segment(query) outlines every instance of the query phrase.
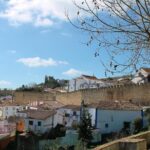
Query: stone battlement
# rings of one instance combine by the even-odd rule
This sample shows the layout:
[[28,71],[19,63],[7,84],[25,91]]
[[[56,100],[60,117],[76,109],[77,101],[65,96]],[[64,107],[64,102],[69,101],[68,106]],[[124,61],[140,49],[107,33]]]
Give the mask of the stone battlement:
[[80,105],[82,100],[83,100],[87,103],[95,103],[103,100],[120,100],[118,101],[131,100],[136,102],[149,103],[150,103],[150,83],[145,83],[141,84],[131,84],[117,85],[106,87],[97,88],[89,89],[85,89],[72,92],[62,93],[57,92],[57,93],[36,92],[17,92],[17,90],[14,94],[14,100],[21,103],[28,103],[32,101],[37,101],[52,100],[56,100],[62,103],[67,104],[71,104]]
[[104,87],[91,89],[85,89],[77,91],[65,93],[60,93],[56,94],[56,100],[66,104],[77,104],[79,105],[83,99],[84,99],[86,103],[90,103],[95,102],[93,103],[103,100],[132,100],[142,102],[150,102],[150,83],[144,83],[140,84],[132,84],[116,85],[108,87]]

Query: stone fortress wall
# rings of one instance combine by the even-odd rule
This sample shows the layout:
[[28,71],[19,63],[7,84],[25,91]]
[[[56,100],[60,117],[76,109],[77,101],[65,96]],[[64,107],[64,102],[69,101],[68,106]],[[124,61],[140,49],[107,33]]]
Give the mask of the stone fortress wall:
[[126,100],[130,100],[140,102],[150,103],[150,83],[147,83],[143,84],[134,84],[120,85],[103,88],[95,89],[87,89],[73,92],[67,93],[60,93],[56,95],[56,100],[62,102],[60,103],[69,104],[76,104],[80,105],[80,104],[83,99],[86,103],[95,103],[102,100],[120,100],[118,101]]
[[14,101],[20,104],[25,104],[30,103],[34,101],[47,101],[47,100],[51,101],[55,100],[56,95],[55,93],[39,92],[33,92],[33,91],[31,92],[27,91],[29,92],[23,91],[24,92],[18,91],[17,90],[14,94],[14,98],[13,96]]
[[95,103],[102,100],[120,100],[118,101],[127,100],[131,100],[139,102],[145,102],[150,103],[150,83],[147,83],[143,84],[134,84],[120,85],[102,88],[94,89],[88,89],[71,92],[63,93],[56,92],[58,93],[37,92],[19,92],[17,90],[14,94],[14,99],[16,102],[26,104],[32,101],[42,101],[47,100],[51,101],[52,100],[56,100],[64,104],[69,104],[80,105],[80,104],[83,99],[86,103]]

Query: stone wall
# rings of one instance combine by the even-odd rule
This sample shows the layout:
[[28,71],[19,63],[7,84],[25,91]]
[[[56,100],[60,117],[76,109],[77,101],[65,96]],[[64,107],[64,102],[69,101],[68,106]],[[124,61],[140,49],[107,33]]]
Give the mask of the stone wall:
[[129,100],[145,102],[150,103],[150,83],[146,83],[148,84],[133,84],[117,86],[113,86],[105,88],[93,89],[89,89],[81,90],[73,92],[65,93],[57,93],[37,92],[15,92],[14,95],[14,100],[16,100],[18,102],[25,103],[25,104],[32,101],[51,100],[56,100],[64,104],[71,104],[80,105],[80,104],[83,99],[86,103],[90,103],[97,102],[103,100]]
[[147,145],[149,148],[150,142],[150,131],[145,132],[141,133],[131,136],[116,140],[115,141],[104,144],[93,149],[96,150],[147,150]]
[[14,98],[13,98],[17,103],[26,104],[30,102],[37,101],[44,101],[48,100],[52,101],[50,100],[55,100],[56,95],[55,93],[41,92],[32,92],[34,91],[30,92],[26,92],[24,91],[22,92],[16,91],[14,94]]
[[83,99],[86,103],[97,102],[103,100],[132,100],[146,102],[150,102],[150,83],[146,83],[148,84],[133,84],[117,86],[113,86],[105,88],[93,89],[87,89],[73,92],[67,93],[60,93],[56,95],[56,100],[57,100],[63,103],[72,104],[80,104]]
[[81,104],[82,96],[82,92],[80,91],[76,91],[76,92],[62,93],[57,93],[56,96],[56,100],[64,104],[68,104],[79,105]]
[[112,86],[112,87],[97,89],[89,90],[85,90],[81,93],[83,93],[82,98],[83,98],[88,102],[96,102],[102,100],[134,100],[150,101],[150,83],[146,84],[133,84],[117,86]]

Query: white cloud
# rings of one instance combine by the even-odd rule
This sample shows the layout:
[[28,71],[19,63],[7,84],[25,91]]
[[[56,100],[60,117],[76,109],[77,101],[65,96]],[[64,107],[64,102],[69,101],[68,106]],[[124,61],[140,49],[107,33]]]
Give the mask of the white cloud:
[[39,57],[33,57],[31,58],[21,58],[16,61],[22,63],[26,66],[31,67],[44,67],[53,66],[57,66],[63,64],[61,65],[66,65],[69,63],[65,61],[58,61],[51,58],[45,59],[43,59]]
[[0,80],[0,86],[7,86],[13,84],[11,82],[4,80]]
[[69,71],[63,72],[63,75],[66,75],[72,77],[78,76],[84,73],[82,71],[71,68],[72,69],[67,70]]
[[[72,0],[11,0],[7,1],[2,1],[1,0],[0,5],[5,5],[5,6],[0,12],[0,18],[8,19],[7,20],[11,23],[9,24],[17,26],[19,25],[27,23],[30,23],[36,26],[49,26],[53,25],[56,20],[63,20],[63,21],[67,20],[65,15],[65,11],[69,12],[70,18],[72,19],[77,17],[76,12],[77,14],[77,9],[74,5]],[[81,4],[82,0],[76,0],[76,2]]]
[[46,27],[50,26],[54,24],[53,21],[47,18],[43,18],[42,20],[42,18],[38,18],[36,22],[35,21],[35,26],[40,27],[41,26]]

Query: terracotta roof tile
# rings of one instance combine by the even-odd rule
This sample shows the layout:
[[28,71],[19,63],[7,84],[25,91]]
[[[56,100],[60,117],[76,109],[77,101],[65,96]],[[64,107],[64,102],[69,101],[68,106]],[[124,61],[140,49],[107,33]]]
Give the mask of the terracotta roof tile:
[[98,79],[94,76],[84,75],[81,75],[84,77],[92,80],[96,80]]
[[99,109],[110,110],[132,110],[130,111],[135,110],[141,110],[142,108],[142,106],[137,106],[139,105],[126,101],[101,101],[98,103],[89,104],[88,107],[101,108]]
[[69,109],[76,110],[80,110],[80,106],[78,105],[66,105],[60,108]]
[[44,103],[39,105],[38,108],[39,109],[44,109],[49,110],[52,109],[50,110],[57,109],[64,106],[65,105],[57,101],[44,101]]
[[52,116],[56,114],[56,111],[52,110],[44,111],[46,110],[30,110],[32,109],[23,111],[19,112],[21,113],[26,113],[28,118],[40,120],[44,120],[47,119],[47,118]]
[[149,73],[150,73],[150,68],[140,68]]

